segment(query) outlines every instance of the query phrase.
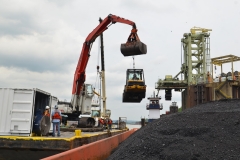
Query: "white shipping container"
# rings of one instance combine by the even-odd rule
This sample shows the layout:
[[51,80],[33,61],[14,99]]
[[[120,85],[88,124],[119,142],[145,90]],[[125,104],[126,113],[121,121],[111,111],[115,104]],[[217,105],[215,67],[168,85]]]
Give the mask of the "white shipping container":
[[49,93],[36,88],[32,89],[5,88],[0,88],[0,135],[8,135],[31,136],[32,132],[37,132],[39,121],[37,118],[41,118],[47,105],[52,107],[57,104],[58,98],[54,97]]

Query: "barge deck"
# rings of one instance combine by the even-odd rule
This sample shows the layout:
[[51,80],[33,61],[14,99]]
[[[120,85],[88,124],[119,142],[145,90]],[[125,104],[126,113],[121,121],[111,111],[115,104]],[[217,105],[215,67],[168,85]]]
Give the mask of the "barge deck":
[[109,134],[106,130],[98,132],[82,132],[78,135],[75,134],[75,132],[63,131],[61,131],[61,136],[59,137],[46,136],[38,137],[32,137],[10,136],[0,136],[0,160],[5,160],[5,159],[9,160],[16,159],[16,158],[20,160],[23,159],[30,159],[34,160],[35,159],[39,159],[54,155],[74,148],[100,140],[116,135],[126,132],[128,129],[119,130],[113,129]]

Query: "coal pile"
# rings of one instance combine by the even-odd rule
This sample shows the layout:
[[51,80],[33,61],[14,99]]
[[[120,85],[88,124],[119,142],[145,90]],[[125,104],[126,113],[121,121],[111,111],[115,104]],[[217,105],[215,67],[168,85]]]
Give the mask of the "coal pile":
[[128,139],[121,143],[117,149],[112,153],[108,160],[118,160],[122,159],[127,160],[138,160],[145,159],[153,160],[157,159],[164,160],[221,160],[227,160],[231,159],[236,160],[240,160],[240,99],[236,100],[222,100],[199,105],[179,113],[171,114],[154,121],[143,127],[130,136]]

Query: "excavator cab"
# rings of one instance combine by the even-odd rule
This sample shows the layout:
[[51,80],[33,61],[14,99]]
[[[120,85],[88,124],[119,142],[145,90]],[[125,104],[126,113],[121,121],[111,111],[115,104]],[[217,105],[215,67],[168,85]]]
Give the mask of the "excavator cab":
[[146,54],[147,52],[147,47],[144,43],[143,44],[140,40],[137,34],[137,29],[132,29],[131,33],[128,38],[126,43],[121,44],[121,45],[120,49],[122,54],[125,56],[130,56]]
[[140,103],[145,96],[146,92],[146,87],[145,82],[143,69],[127,69],[126,74],[126,84],[124,88],[123,93],[122,102],[125,103]]

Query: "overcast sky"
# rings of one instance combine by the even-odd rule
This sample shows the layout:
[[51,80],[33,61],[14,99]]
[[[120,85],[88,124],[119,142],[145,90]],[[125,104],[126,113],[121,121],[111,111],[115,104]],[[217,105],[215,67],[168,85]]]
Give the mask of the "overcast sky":
[[[167,75],[175,75],[180,71],[181,65],[181,39],[184,33],[188,33],[193,26],[212,29],[210,46],[211,48],[211,58],[231,54],[239,56],[240,1],[234,0],[203,0],[199,1],[189,0],[178,1],[174,0],[165,1],[155,0],[104,0],[100,1],[94,0],[83,1],[71,0],[40,0],[34,1],[0,0],[0,87],[9,88],[38,88],[48,92],[57,97],[60,101],[66,100],[70,102],[73,79],[75,70],[85,38],[99,23],[99,16],[103,19],[110,13],[130,20],[136,23],[138,30],[138,34],[142,42],[146,43],[148,51],[146,55],[135,56],[135,67],[144,69],[147,88],[146,97],[151,96],[155,90],[155,83],[159,78],[163,78]],[[112,110],[112,118],[125,117],[130,120],[140,120],[141,117],[148,117],[148,110],[146,110],[147,98],[136,104],[126,103],[122,103],[122,95],[125,82],[126,70],[133,67],[132,57],[124,57],[120,51],[120,44],[125,43],[131,30],[131,26],[123,24],[115,23],[104,32],[105,65],[106,73],[106,80],[107,108]],[[86,71],[86,82],[95,85],[97,73],[96,68],[98,61],[98,38],[94,43],[91,52],[91,56]],[[163,90],[160,94],[164,108],[161,112],[161,114],[165,112],[173,100],[181,107],[181,98],[180,93],[173,92],[172,101],[166,101],[164,99],[164,93]],[[224,71],[227,72],[231,70],[230,65],[224,65]],[[238,67],[238,62],[233,64]],[[217,68],[218,74],[221,68]],[[240,70],[235,67],[234,70]]]

